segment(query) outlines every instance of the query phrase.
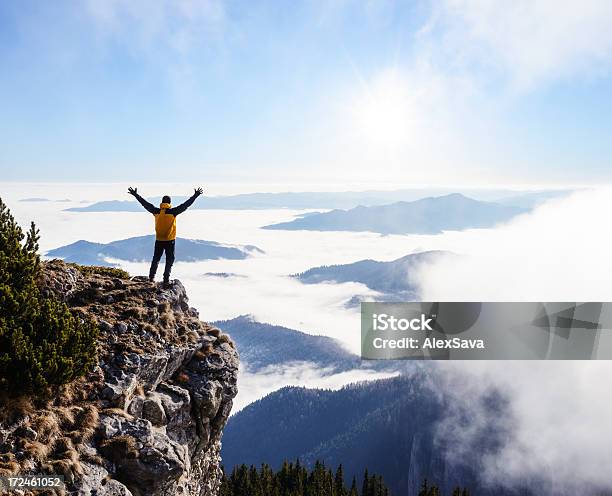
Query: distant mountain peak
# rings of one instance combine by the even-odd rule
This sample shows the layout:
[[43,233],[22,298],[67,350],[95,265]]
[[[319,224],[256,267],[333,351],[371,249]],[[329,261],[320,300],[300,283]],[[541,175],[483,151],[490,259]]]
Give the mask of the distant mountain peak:
[[460,193],[453,193],[440,196],[423,198],[413,201],[404,201],[368,207],[361,206],[348,210],[334,210],[297,219],[287,222],[263,226],[264,229],[285,230],[298,230],[372,232],[383,234],[436,234],[446,231],[455,231],[473,228],[489,228],[499,223],[508,221],[514,217],[528,210],[523,208],[472,199]]

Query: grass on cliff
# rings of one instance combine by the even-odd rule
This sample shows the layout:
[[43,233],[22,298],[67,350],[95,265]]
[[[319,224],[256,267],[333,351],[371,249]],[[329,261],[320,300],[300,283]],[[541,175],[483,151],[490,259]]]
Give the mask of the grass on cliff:
[[74,263],[69,263],[68,265],[73,267],[80,271],[84,275],[86,276],[95,274],[96,275],[111,277],[127,280],[130,279],[130,274],[124,270],[119,268],[114,267],[100,266],[92,266],[82,265]]
[[79,379],[59,388],[56,397],[48,398],[32,395],[2,398],[0,412],[0,476],[39,472],[64,475],[68,482],[79,478],[83,473],[81,461],[101,462],[87,449],[87,444],[93,437],[97,426],[99,413],[97,404],[91,401],[91,395],[97,381],[89,377]]

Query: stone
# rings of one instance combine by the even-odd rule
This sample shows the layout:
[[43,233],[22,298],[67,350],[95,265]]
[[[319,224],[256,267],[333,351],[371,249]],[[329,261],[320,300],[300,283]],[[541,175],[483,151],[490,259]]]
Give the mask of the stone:
[[166,424],[167,422],[166,414],[160,400],[158,396],[152,393],[148,398],[144,400],[143,404],[142,413],[142,417],[148,420],[155,426],[161,426]]
[[131,415],[135,417],[142,417],[143,413],[144,397],[140,396],[134,396],[131,400],[127,408],[127,412]]
[[124,333],[128,331],[128,327],[125,323],[121,322],[117,322],[114,327],[114,328],[117,332]]
[[79,496],[133,496],[132,492],[127,489],[127,487],[118,481],[111,478],[107,470],[99,465],[86,462],[81,462],[81,466],[83,471],[83,475],[82,482],[76,494]]

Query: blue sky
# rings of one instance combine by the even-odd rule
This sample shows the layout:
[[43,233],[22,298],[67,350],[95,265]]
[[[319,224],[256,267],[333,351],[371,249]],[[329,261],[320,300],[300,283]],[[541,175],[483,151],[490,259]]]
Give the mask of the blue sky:
[[581,2],[448,0],[403,2],[334,0],[329,2],[303,1],[89,0],[1,2],[0,7],[0,158],[4,181],[227,181],[335,183],[452,184],[581,184],[609,182],[612,177],[612,36],[612,3],[594,0]]

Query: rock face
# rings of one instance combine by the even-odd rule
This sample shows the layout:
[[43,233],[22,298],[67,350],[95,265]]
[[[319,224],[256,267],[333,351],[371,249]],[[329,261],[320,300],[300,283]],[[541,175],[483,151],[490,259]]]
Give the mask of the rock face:
[[178,280],[166,291],[142,278],[122,278],[120,273],[101,269],[84,269],[58,261],[45,263],[42,288],[63,299],[82,318],[95,318],[100,326],[99,365],[86,381],[94,386],[86,401],[96,406],[98,417],[92,437],[78,449],[80,466],[68,489],[79,495],[104,495],[163,496],[185,495],[212,496],[218,493],[221,475],[220,462],[220,439],[237,391],[238,355],[231,340],[217,329],[200,321],[196,310],[189,307],[185,288]]

